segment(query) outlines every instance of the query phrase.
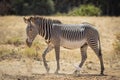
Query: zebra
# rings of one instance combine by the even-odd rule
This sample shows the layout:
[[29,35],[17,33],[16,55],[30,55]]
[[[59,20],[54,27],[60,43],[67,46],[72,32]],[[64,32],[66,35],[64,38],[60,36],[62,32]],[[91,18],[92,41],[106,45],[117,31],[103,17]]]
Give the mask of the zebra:
[[44,51],[42,55],[44,66],[47,72],[49,72],[50,68],[49,68],[47,63],[46,60],[46,54],[52,50],[54,49],[55,51],[55,55],[56,57],[57,67],[55,72],[57,75],[60,69],[60,63],[59,65],[60,55],[60,46],[61,46],[68,49],[73,49],[80,48],[81,54],[81,61],[79,65],[75,71],[74,72],[75,74],[79,74],[78,73],[82,67],[87,58],[87,49],[89,45],[96,54],[99,59],[101,67],[101,71],[100,74],[103,75],[104,73],[104,67],[102,55],[101,50],[100,39],[98,31],[92,25],[88,23],[76,24],[62,24],[60,21],[56,20],[47,19],[42,17],[31,17],[27,19],[24,16],[24,22],[27,23],[26,34],[27,32],[27,37],[26,42],[29,47],[31,47],[33,41],[38,34],[44,38],[48,46],[47,47]]

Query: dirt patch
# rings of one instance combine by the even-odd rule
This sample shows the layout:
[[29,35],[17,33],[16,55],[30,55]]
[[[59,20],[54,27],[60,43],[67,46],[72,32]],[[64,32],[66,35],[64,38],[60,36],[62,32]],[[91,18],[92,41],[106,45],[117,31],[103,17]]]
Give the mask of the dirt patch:
[[[85,65],[84,67],[83,65],[83,70],[81,71],[81,75],[79,76],[75,76],[72,74],[75,69],[75,68],[76,67],[72,66],[72,62],[62,61],[64,60],[60,61],[61,69],[59,74],[54,74],[54,72],[56,67],[56,63],[57,62],[53,61],[48,62],[48,63],[50,67],[50,69],[51,69],[49,74],[47,74],[42,62],[43,61],[37,61],[33,59],[26,58],[23,58],[19,59],[3,60],[0,62],[0,80],[118,80],[120,79],[119,75],[120,77],[120,69],[118,68],[109,68],[108,66],[105,72],[106,75],[102,76],[99,75],[99,70],[96,65],[95,64],[91,62],[87,62]],[[96,66],[94,66],[91,68],[90,68],[91,66],[90,65],[93,64]],[[89,63],[89,69],[87,66],[88,66],[88,65]]]
[[78,77],[75,77],[69,74],[62,74],[58,75],[50,74],[42,74],[38,75],[26,76],[20,76],[16,75],[18,76],[13,76],[5,74],[5,76],[4,74],[1,78],[1,80],[119,80],[120,78],[113,76],[106,76],[92,75],[82,75]]

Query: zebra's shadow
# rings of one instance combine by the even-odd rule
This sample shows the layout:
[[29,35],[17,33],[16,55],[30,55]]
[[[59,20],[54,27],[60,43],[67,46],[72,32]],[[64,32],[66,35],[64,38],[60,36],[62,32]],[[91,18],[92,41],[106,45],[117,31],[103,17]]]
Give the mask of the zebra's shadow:
[[101,76],[110,76],[105,74],[104,75],[96,74],[83,74],[77,75],[77,76],[73,74],[61,73],[56,74],[54,73],[45,73],[43,74],[34,74],[32,75],[36,75],[49,76],[54,76],[52,75],[57,76],[63,76],[64,78],[64,76],[77,77],[88,77]]
[[60,73],[56,74],[59,75],[63,75],[64,77],[64,75],[68,76],[66,75],[71,76],[79,77],[90,76],[109,76],[106,74],[103,75],[99,74],[81,74],[78,76],[73,75],[75,74],[70,74]]

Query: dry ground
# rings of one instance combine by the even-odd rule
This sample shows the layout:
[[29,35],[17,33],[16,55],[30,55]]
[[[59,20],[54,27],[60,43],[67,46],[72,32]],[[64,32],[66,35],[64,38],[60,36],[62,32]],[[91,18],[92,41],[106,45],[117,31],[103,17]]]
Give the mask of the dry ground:
[[[79,24],[83,22],[88,22],[94,25],[99,32],[100,33],[102,49],[103,56],[105,67],[105,76],[101,76],[99,75],[100,69],[100,67],[98,59],[94,53],[89,47],[88,52],[88,56],[87,60],[83,66],[82,70],[81,71],[81,75],[78,77],[76,77],[72,74],[75,69],[74,65],[78,65],[81,59],[80,53],[79,49],[72,50],[68,50],[63,48],[61,48],[61,58],[60,63],[61,67],[60,74],[58,75],[53,74],[56,68],[56,64],[54,54],[54,50],[50,52],[47,56],[47,60],[50,67],[50,74],[48,74],[47,75],[42,62],[41,55],[47,45],[44,43],[44,39],[39,36],[38,35],[33,44],[33,47],[29,49],[25,44],[26,35],[25,32],[26,25],[23,21],[23,16],[3,16],[5,17],[0,17],[0,65],[0,80],[81,80],[119,80],[120,78],[120,60],[116,55],[114,52],[114,48],[113,45],[115,42],[115,34],[120,31],[120,17],[68,17],[64,16],[63,18],[62,16],[56,17],[58,16],[46,17],[48,18],[61,20],[63,23],[70,24]],[[20,42],[21,44],[22,45],[18,45],[12,44],[15,42]]]

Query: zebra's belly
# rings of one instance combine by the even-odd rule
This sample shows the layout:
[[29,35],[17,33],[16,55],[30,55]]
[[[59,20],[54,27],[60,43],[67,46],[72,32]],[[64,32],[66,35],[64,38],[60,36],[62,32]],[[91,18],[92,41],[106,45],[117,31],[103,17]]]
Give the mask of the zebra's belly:
[[70,49],[74,49],[79,48],[86,43],[86,40],[85,39],[77,41],[72,41],[64,39],[62,39],[60,45],[65,48]]

